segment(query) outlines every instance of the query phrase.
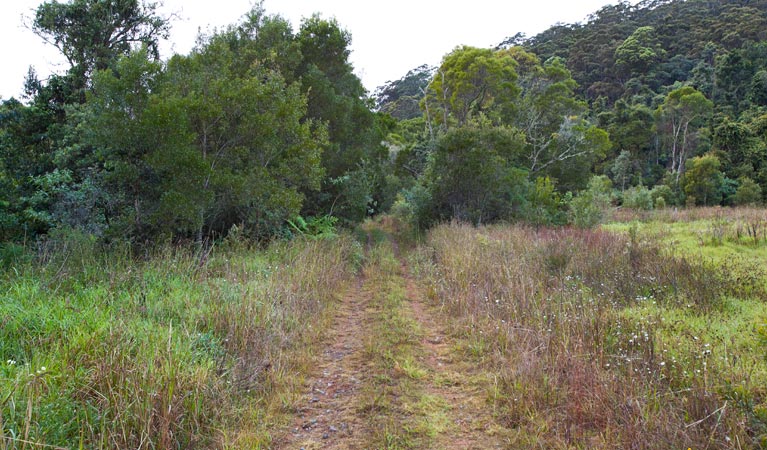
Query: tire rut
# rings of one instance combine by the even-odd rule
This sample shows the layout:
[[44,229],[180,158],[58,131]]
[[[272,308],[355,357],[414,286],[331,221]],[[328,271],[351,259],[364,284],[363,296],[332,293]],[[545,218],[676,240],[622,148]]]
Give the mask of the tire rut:
[[365,278],[361,274],[339,303],[335,325],[328,331],[327,339],[328,344],[323,351],[314,372],[310,377],[305,394],[296,413],[296,417],[286,436],[274,445],[274,449],[359,449],[369,432],[365,420],[356,411],[359,401],[358,397],[365,381],[367,363],[363,354],[363,347],[366,325],[370,320],[368,312],[369,295],[365,291]]
[[471,363],[462,361],[453,339],[441,321],[445,319],[437,309],[428,304],[423,289],[410,273],[409,267],[395,245],[401,264],[401,272],[406,284],[407,304],[414,319],[418,324],[422,333],[421,340],[422,355],[419,361],[430,374],[424,378],[422,389],[429,396],[439,399],[441,403],[447,405],[445,430],[434,437],[430,447],[434,449],[497,449],[504,448],[502,440],[498,435],[503,430],[496,423],[487,401],[486,380],[481,380],[483,373],[475,368]]

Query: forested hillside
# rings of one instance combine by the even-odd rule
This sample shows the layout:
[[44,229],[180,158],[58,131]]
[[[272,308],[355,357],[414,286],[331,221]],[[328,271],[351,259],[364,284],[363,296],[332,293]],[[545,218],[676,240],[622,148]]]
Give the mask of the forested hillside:
[[[457,197],[443,198],[445,188],[441,172],[450,168],[426,164],[429,154],[434,162],[454,144],[450,133],[510,133],[506,148],[517,147],[502,160],[522,172],[517,195],[506,192],[489,195],[505,205],[500,215],[547,222],[563,221],[561,213],[569,210],[572,221],[581,212],[562,196],[585,189],[590,175],[600,176],[616,190],[604,189],[607,202],[646,209],[666,205],[722,205],[762,203],[767,182],[767,1],[661,1],[653,0],[632,5],[626,2],[602,8],[580,24],[558,24],[536,36],[512,35],[491,50],[457,48],[436,68],[422,66],[377,90],[377,107],[402,121],[392,140],[397,144],[399,174],[413,173],[421,182],[404,196],[406,205],[421,211],[417,216],[435,221],[455,214],[483,218],[465,210],[495,209],[497,205],[469,205]],[[466,183],[488,181],[486,172],[468,168],[463,160],[461,170],[477,171]],[[469,138],[484,155],[491,146],[479,139]],[[412,104],[420,101],[421,115],[414,114]]]

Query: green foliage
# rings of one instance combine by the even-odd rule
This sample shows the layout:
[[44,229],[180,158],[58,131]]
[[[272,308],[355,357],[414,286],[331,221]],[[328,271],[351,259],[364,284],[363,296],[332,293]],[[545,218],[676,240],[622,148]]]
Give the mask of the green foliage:
[[301,189],[319,187],[320,151],[324,136],[321,129],[313,129],[312,121],[303,121],[307,105],[296,84],[288,86],[278,74],[255,69],[252,73],[237,74],[235,62],[237,56],[229,50],[223,36],[216,36],[189,57],[173,57],[164,73],[141,52],[120,60],[115,70],[98,73],[88,103],[87,117],[82,126],[84,142],[96,148],[104,167],[97,176],[117,201],[112,206],[116,231],[131,236],[149,236],[159,233],[200,238],[217,232],[223,234],[234,224],[243,224],[251,236],[264,237],[274,234],[288,218],[299,212],[302,200]]
[[[641,185],[630,188],[623,192],[623,200],[622,205],[627,208],[643,210],[652,210],[655,202],[651,192],[647,187]],[[663,202],[665,203],[665,198]]]
[[761,205],[763,200],[762,191],[760,186],[748,177],[743,177],[738,180],[738,187],[733,200],[735,205],[743,206],[745,205],[754,206]]
[[[650,193],[654,205],[661,196],[665,203],[716,203],[739,202],[736,179],[754,180],[743,192],[767,189],[767,124],[764,114],[767,61],[761,25],[767,23],[764,4],[742,6],[736,2],[656,2],[608,6],[597,11],[582,26],[559,25],[529,40],[518,34],[493,50],[459,46],[444,57],[438,70],[423,65],[377,90],[375,106],[349,62],[351,35],[334,19],[323,19],[318,13],[303,20],[296,33],[284,18],[268,15],[258,2],[239,23],[202,38],[192,53],[158,64],[158,41],[167,35],[168,25],[155,4],[134,0],[76,0],[66,3],[48,1],[37,8],[32,29],[55,46],[71,61],[70,71],[41,82],[31,69],[25,83],[28,105],[12,100],[0,103],[0,238],[36,237],[58,227],[73,228],[107,238],[145,242],[166,237],[198,240],[225,235],[235,224],[251,237],[265,238],[282,233],[290,217],[338,217],[341,224],[352,225],[397,203],[421,224],[457,217],[476,222],[526,217],[535,224],[562,223],[563,193],[584,190],[593,174],[609,174],[621,191],[633,185],[667,184],[673,192]],[[709,151],[720,160],[721,183],[710,193],[696,174],[683,177],[686,161]],[[624,196],[624,204],[650,207],[645,190],[636,188]],[[423,200],[414,205],[396,194],[402,190]]]
[[0,244],[0,270],[6,270],[12,268],[20,268],[27,264],[31,261],[31,256],[27,250],[23,246],[10,242],[5,242]]
[[593,176],[589,182],[587,189],[579,193],[570,203],[569,215],[570,223],[579,228],[590,228],[595,226],[602,222],[611,203],[612,183],[606,176]]
[[567,215],[568,199],[559,194],[556,190],[553,182],[547,177],[539,177],[535,179],[535,184],[530,191],[528,206],[523,216],[525,221],[537,226],[546,226],[563,225],[567,223]]
[[428,188],[419,183],[417,183],[408,189],[402,190],[397,196],[391,210],[392,214],[396,217],[416,227],[416,229],[424,229],[430,225],[431,217],[431,193]]
[[425,185],[429,191],[431,204],[427,216],[419,219],[419,223],[433,223],[453,218],[474,223],[483,223],[511,219],[520,211],[526,201],[528,185],[526,172],[513,164],[524,148],[523,135],[515,130],[503,128],[482,128],[464,127],[450,130],[438,141],[427,170]]
[[625,41],[616,48],[615,53],[615,63],[619,70],[624,71],[630,74],[641,74],[646,72],[651,66],[665,57],[666,53],[663,49],[653,27],[646,26],[637,28]]
[[656,112],[658,119],[658,126],[661,130],[667,144],[670,148],[670,172],[676,175],[678,181],[684,169],[684,165],[689,156],[695,155],[698,133],[698,129],[705,124],[713,110],[713,102],[707,99],[703,94],[691,87],[685,86],[670,92],[666,97],[663,104],[659,106]]
[[716,205],[720,203],[723,197],[722,192],[724,180],[724,176],[720,170],[720,161],[716,156],[710,155],[703,155],[705,156],[695,157],[687,162],[687,168],[682,183],[685,195],[690,199],[694,199],[695,204],[702,205]]
[[767,70],[763,69],[755,73],[752,79],[750,91],[748,95],[748,99],[752,104],[760,106],[767,106]]
[[[236,223],[251,237],[265,238],[280,232],[286,220],[303,212],[316,217],[332,212],[350,224],[391,205],[400,181],[389,177],[390,163],[383,139],[393,125],[390,120],[371,111],[364,88],[348,62],[350,35],[334,21],[314,16],[305,20],[296,34],[286,20],[266,15],[260,3],[253,7],[241,23],[200,39],[190,56],[174,55],[165,66],[156,62],[158,40],[167,33],[167,21],[157,15],[157,5],[134,0],[97,1],[79,0],[70,3],[48,2],[38,8],[34,29],[57,46],[73,65],[66,76],[55,76],[43,84],[31,70],[26,84],[31,106],[8,100],[0,108],[0,157],[9,196],[2,198],[2,227],[26,226],[34,236],[60,225],[82,229],[104,237],[146,242],[165,236],[200,239],[223,235]],[[68,179],[51,182],[63,173]]]
[[306,205],[303,209],[304,215],[322,215],[331,213],[349,224],[359,222],[369,214],[379,212],[379,205],[384,203],[385,177],[389,162],[387,149],[381,144],[388,132],[386,120],[371,111],[370,104],[365,100],[366,92],[348,60],[350,51],[351,36],[335,19],[325,20],[316,14],[303,21],[295,39],[302,57],[294,77],[300,81],[302,91],[307,93],[307,116],[319,123],[327,123],[329,144],[324,146],[321,160],[325,175],[319,192],[304,192],[307,198]]
[[505,107],[517,97],[519,91],[515,83],[517,76],[515,69],[516,63],[508,54],[487,49],[464,46],[457,48],[444,57],[440,66],[429,84],[422,102],[428,121],[433,121],[446,130],[456,126],[461,127],[486,115],[497,123],[499,108]]
[[[542,60],[561,58],[577,83],[576,92],[589,101],[601,127],[608,131],[613,145],[606,161],[597,161],[596,173],[610,173],[611,163],[623,150],[631,152],[636,177],[641,177],[641,183],[650,186],[663,179],[665,170],[671,170],[679,183],[686,160],[709,150],[709,129],[715,129],[723,122],[736,122],[746,126],[763,105],[767,61],[762,24],[767,24],[767,8],[763,2],[749,3],[729,0],[721,2],[689,1],[643,2],[633,5],[622,3],[602,8],[581,24],[559,24],[532,38],[513,41]],[[762,146],[747,137],[738,143],[732,156],[732,166],[724,155],[719,155],[725,175],[733,180],[747,175],[765,189],[767,181],[760,175],[763,157],[743,157]],[[616,186],[624,188],[622,181],[615,178]]]
[[384,85],[377,88],[374,94],[377,109],[382,112],[388,114],[399,120],[407,120],[421,117],[422,113],[420,106],[420,101],[424,96],[429,83],[433,76],[435,69],[428,65],[423,65],[409,71],[405,76],[398,80],[388,82]]
[[610,141],[607,133],[593,124],[586,117],[587,105],[575,96],[576,83],[563,61],[558,58],[551,58],[542,64],[536,56],[518,47],[500,51],[516,62],[521,92],[519,101],[504,106],[504,116],[507,122],[525,132],[526,146],[525,158],[518,163],[534,175],[556,179],[559,190],[574,190],[584,188],[594,162],[602,158],[610,147]]
[[293,220],[286,220],[292,230],[299,235],[315,239],[328,239],[337,237],[336,225],[339,220],[335,217],[327,215],[320,217],[310,217],[305,219],[300,216],[296,216]]
[[89,77],[97,71],[109,68],[120,56],[125,55],[143,45],[147,47],[154,58],[159,59],[159,39],[167,37],[169,32],[169,21],[157,14],[158,5],[154,3],[146,3],[142,0],[74,0],[66,3],[52,0],[38,6],[32,26],[32,30],[47,42],[57,47],[67,59],[72,67],[71,71],[79,80],[79,87],[84,88]]
[[631,159],[631,152],[624,150],[620,154],[613,162],[611,169],[615,181],[619,184],[622,191],[625,190],[626,185],[630,183],[632,174],[633,165]]
[[664,199],[660,202],[664,205],[662,206],[670,205],[674,205],[678,204],[676,200],[677,196],[672,188],[668,186],[663,184],[659,184],[652,188],[650,192],[651,197],[654,204],[659,208],[658,203],[660,199]]

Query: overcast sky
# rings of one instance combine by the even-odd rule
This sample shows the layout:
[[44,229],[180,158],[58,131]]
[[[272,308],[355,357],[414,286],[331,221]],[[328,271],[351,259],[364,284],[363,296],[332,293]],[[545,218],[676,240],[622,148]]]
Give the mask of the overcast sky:
[[[443,55],[458,45],[491,46],[518,32],[533,35],[558,22],[567,23],[580,22],[606,4],[616,2],[609,0],[545,0],[523,1],[473,0],[460,2],[447,0],[392,0],[377,2],[342,0],[264,0],[264,6],[268,14],[280,14],[297,27],[302,19],[317,11],[325,17],[335,17],[352,35],[352,64],[370,92],[389,80],[398,79],[410,69],[425,63],[437,65]],[[0,99],[19,95],[29,66],[34,66],[42,80],[51,72],[64,72],[68,67],[55,48],[45,44],[23,25],[25,16],[28,23],[41,0],[0,0]],[[172,23],[172,35],[163,52],[165,58],[174,53],[187,53],[192,47],[199,29],[206,30],[234,23],[252,6],[252,0],[164,0],[163,14],[175,13],[179,18]]]

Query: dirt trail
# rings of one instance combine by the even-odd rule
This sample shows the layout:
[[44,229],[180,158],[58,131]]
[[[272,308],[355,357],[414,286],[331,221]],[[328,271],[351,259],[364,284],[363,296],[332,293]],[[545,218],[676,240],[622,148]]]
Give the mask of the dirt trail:
[[[274,443],[274,449],[363,449],[369,444],[373,426],[360,407],[364,388],[370,386],[376,370],[365,351],[364,344],[374,326],[376,306],[366,276],[360,275],[354,286],[350,288],[339,305],[335,323],[328,332],[325,348],[320,357],[315,371],[310,375],[306,393],[301,401],[292,425],[285,435]],[[413,278],[396,242],[391,240],[393,248],[400,265],[399,276],[405,288],[405,298],[402,304],[402,313],[412,317],[421,332],[417,352],[419,364],[428,374],[417,381],[416,390],[444,406],[441,411],[439,432],[420,443],[418,448],[445,449],[486,449],[503,448],[492,415],[491,407],[487,404],[486,382],[472,365],[462,360],[454,342],[441,322],[441,313],[429,304],[419,283]],[[396,422],[407,423],[432,420],[428,417],[415,415]]]
[[432,376],[425,378],[424,389],[428,395],[443,399],[445,403],[450,406],[446,413],[449,424],[444,433],[435,437],[432,449],[488,449],[503,448],[501,441],[496,435],[498,428],[491,414],[490,407],[486,401],[487,394],[479,385],[477,378],[482,376],[474,371],[470,363],[463,362],[457,354],[454,343],[443,327],[435,321],[433,308],[423,302],[422,292],[412,279],[408,279],[408,297],[413,316],[420,326],[423,333],[422,341],[423,353],[421,362]]
[[302,400],[293,424],[287,435],[274,446],[280,449],[359,449],[369,433],[366,422],[356,413],[359,392],[369,371],[363,353],[363,346],[366,324],[370,319],[367,310],[370,296],[364,291],[364,278],[360,276],[353,287],[347,292],[338,307],[336,322],[328,334],[327,341],[329,343],[322,353],[319,363],[309,382],[309,390]]

